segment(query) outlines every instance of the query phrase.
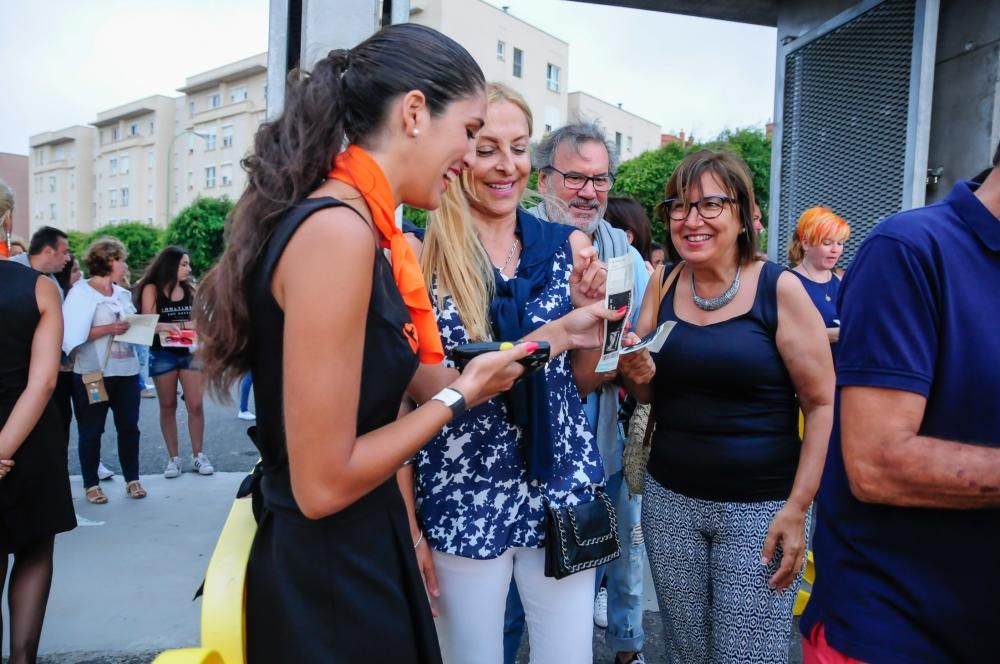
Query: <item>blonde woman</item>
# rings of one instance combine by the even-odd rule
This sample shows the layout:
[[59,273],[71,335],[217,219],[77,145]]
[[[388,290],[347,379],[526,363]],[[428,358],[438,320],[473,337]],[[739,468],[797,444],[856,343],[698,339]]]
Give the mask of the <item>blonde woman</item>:
[[600,293],[604,273],[587,236],[571,227],[542,222],[518,207],[531,170],[529,152],[531,113],[523,98],[502,85],[490,84],[486,122],[477,139],[477,160],[432,216],[421,256],[445,350],[470,341],[546,340],[552,345],[552,359],[545,369],[524,380],[504,398],[493,399],[451,422],[417,454],[416,470],[417,517],[411,523],[421,568],[438,612],[437,628],[445,662],[497,664],[502,661],[504,614],[511,578],[515,579],[525,607],[533,661],[575,664],[592,661],[593,568],[559,580],[544,576],[544,505],[579,504],[594,499],[596,487],[603,483],[603,467],[578,394],[592,391],[600,379],[593,373],[597,352],[570,349],[597,346],[601,307],[588,307]]

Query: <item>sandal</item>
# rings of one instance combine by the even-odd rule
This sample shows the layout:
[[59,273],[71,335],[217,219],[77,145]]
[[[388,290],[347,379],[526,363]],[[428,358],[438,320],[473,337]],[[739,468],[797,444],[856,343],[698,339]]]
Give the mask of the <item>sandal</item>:
[[146,497],[147,493],[140,484],[138,480],[128,482],[126,486],[126,492],[129,497],[135,499],[141,499]]
[[85,497],[87,501],[93,504],[106,504],[108,500],[102,489],[98,486],[94,486],[85,489]]

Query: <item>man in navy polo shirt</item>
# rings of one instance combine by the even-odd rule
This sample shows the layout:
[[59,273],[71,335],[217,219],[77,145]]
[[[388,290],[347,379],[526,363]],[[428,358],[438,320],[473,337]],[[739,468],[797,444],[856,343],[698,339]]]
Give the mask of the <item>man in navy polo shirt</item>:
[[985,183],[959,182],[943,202],[894,215],[877,226],[861,246],[840,291],[841,334],[838,373],[838,411],[817,503],[818,527],[813,540],[818,580],[801,624],[805,662],[987,662],[1000,657],[1000,363],[1000,145]]

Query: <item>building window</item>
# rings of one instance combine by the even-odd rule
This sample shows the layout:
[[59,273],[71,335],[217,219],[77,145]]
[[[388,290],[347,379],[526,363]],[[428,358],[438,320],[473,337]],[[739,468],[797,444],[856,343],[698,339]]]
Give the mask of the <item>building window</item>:
[[70,159],[74,159],[76,153],[74,144],[70,144],[68,152],[68,156]]
[[155,126],[155,121],[150,121],[149,124],[149,133],[151,136],[154,132]]
[[139,123],[130,123],[128,131],[128,135],[131,137],[139,136]]
[[221,95],[217,93],[210,95],[210,105],[209,103],[210,108],[218,108],[221,104]]
[[217,138],[216,131],[213,129],[205,132],[206,148],[207,151],[215,150],[217,146]]
[[118,191],[115,187],[109,190],[109,208],[116,208],[118,200]]
[[114,143],[114,141],[119,141],[121,137],[121,127],[116,126],[111,129],[111,139]]
[[627,151],[631,153],[633,149],[633,140],[632,136],[628,136],[626,141]]
[[615,132],[615,141],[616,149],[620,154],[622,146],[622,134],[619,132]]
[[109,175],[117,175],[118,171],[118,157],[109,157]]
[[124,153],[119,156],[120,173],[125,174],[129,173],[129,157],[127,153]]
[[154,167],[154,158],[152,150],[148,150],[146,154],[147,158],[147,169],[151,171]]
[[505,56],[506,48],[505,42],[498,40],[497,44],[496,55],[498,60],[503,61],[505,60]]
[[65,159],[65,151],[64,146],[60,145],[55,147],[55,160],[61,160]]
[[547,64],[546,86],[548,90],[555,92],[559,92],[560,86],[560,69],[558,66],[551,64]]
[[247,86],[243,85],[233,88],[230,93],[230,103],[235,103],[246,100],[248,97],[248,91]]
[[220,129],[222,129],[223,145],[224,148],[233,146],[234,135],[233,134],[233,125],[225,125]]
[[49,176],[49,192],[56,192],[57,186],[57,180],[55,176]]
[[231,163],[225,163],[227,164],[222,164],[220,168],[221,172],[221,186],[227,187],[232,185],[232,171],[233,167]]
[[56,205],[55,203],[49,203],[49,219],[52,221],[56,221],[57,218]]
[[216,183],[216,170],[215,166],[210,166],[205,168],[205,188],[214,188]]
[[523,51],[520,49],[515,47],[513,51],[513,76],[520,78],[522,77],[523,60]]
[[70,173],[70,190],[75,190],[75,173]]
[[195,112],[195,103],[193,100],[189,102],[189,112],[192,116]]
[[153,185],[151,184],[147,184],[147,203],[152,203],[153,201]]
[[192,171],[188,171],[187,176],[187,184],[188,190],[192,190],[193,188],[193,173]]
[[129,204],[129,187],[121,187],[121,206],[126,208]]

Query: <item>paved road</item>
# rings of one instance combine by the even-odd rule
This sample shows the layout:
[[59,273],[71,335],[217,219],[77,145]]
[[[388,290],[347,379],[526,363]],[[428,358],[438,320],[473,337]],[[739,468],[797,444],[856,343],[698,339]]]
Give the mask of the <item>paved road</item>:
[[[259,456],[245,432],[249,425],[254,423],[236,419],[237,399],[231,404],[222,404],[206,398],[205,405],[206,422],[205,433],[205,451],[218,471],[247,472]],[[141,400],[140,417],[140,475],[162,474],[167,461],[167,455],[159,425],[158,400],[154,398]],[[177,414],[180,443],[180,454],[185,472],[191,471],[191,458],[190,441],[187,430],[187,413],[184,407],[184,402],[179,400]],[[105,465],[116,472],[120,472],[113,422],[109,414],[106,431],[102,439],[102,459]],[[75,423],[71,428],[69,454],[70,473],[78,475],[80,470],[77,448],[77,433]]]

